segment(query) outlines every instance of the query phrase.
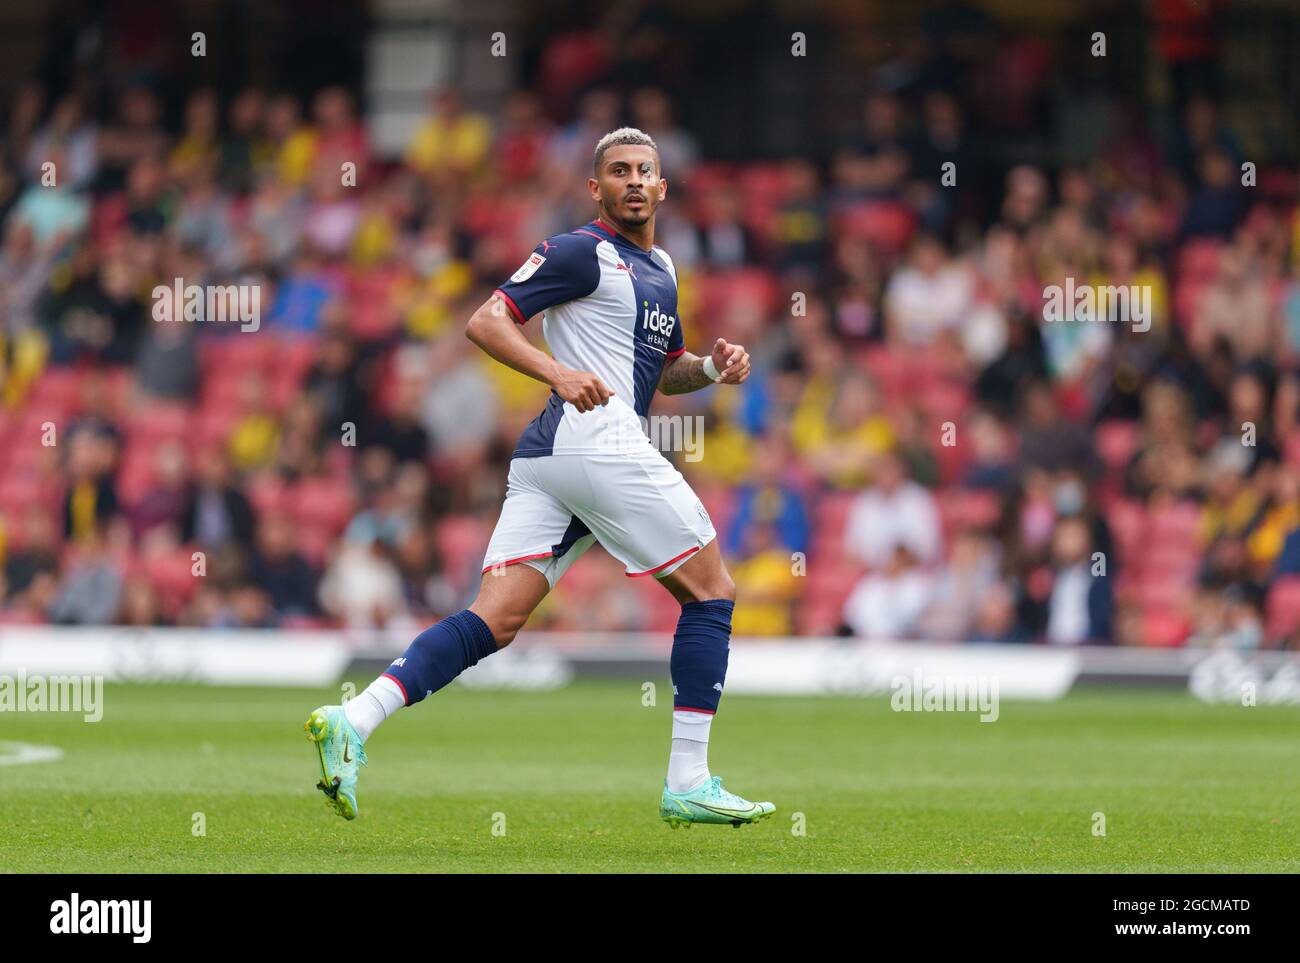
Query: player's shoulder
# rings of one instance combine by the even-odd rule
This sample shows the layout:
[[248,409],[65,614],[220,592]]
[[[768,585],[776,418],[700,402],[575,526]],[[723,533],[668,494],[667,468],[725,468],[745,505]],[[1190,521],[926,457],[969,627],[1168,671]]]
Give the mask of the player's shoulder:
[[552,235],[542,240],[535,249],[535,253],[561,264],[592,260],[600,243],[604,238],[594,232],[588,226],[559,234]]
[[536,276],[543,279],[560,277],[583,278],[598,276],[599,272],[596,250],[599,239],[588,238],[576,231],[552,235],[539,242],[523,265],[511,276],[510,283],[519,284],[529,280]]

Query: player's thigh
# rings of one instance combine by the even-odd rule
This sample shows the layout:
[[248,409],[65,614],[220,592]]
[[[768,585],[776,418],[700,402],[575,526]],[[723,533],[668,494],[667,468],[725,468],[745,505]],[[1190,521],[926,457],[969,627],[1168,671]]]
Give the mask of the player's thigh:
[[735,584],[728,573],[716,537],[702,549],[688,558],[671,573],[658,577],[660,581],[679,603],[717,599],[735,600]]
[[492,631],[499,648],[509,644],[550,589],[550,583],[543,573],[526,564],[491,567],[482,574],[479,592],[469,609],[481,618]]
[[511,464],[506,494],[501,513],[486,550],[479,594],[470,608],[488,623],[500,645],[508,644],[572,558],[560,565],[557,560],[568,554],[587,531],[558,498],[544,488],[544,479],[538,479],[536,459],[515,459]]

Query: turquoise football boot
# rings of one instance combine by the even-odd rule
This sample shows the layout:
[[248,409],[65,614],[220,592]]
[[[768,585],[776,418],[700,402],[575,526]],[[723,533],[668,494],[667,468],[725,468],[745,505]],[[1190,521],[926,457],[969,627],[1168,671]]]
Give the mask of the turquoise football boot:
[[743,824],[757,822],[773,814],[776,808],[772,802],[751,802],[724,789],[720,776],[714,776],[692,789],[681,793],[672,793],[665,784],[660,805],[660,815],[674,830],[683,825],[688,828],[694,823],[730,824],[737,828]]
[[362,740],[348,720],[341,705],[319,707],[313,710],[304,726],[310,741],[317,745],[322,777],[317,786],[325,795],[329,804],[339,815],[348,820],[355,819],[358,813],[356,786],[360,765],[368,765]]

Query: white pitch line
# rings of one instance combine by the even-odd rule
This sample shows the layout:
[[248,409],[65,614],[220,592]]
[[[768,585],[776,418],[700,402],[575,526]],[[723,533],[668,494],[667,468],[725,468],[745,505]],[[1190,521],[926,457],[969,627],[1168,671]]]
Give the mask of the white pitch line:
[[43,746],[20,742],[0,742],[0,766],[57,761],[63,757],[63,752],[60,748],[52,746]]

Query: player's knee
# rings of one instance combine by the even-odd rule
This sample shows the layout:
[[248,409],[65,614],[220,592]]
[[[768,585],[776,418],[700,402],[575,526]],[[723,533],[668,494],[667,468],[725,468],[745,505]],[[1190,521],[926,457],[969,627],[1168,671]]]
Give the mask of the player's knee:
[[736,587],[734,582],[727,571],[723,568],[688,589],[691,601],[705,601],[722,599],[735,602],[736,594]]
[[486,606],[479,608],[476,603],[469,608],[478,615],[490,629],[499,648],[503,648],[512,642],[526,621],[527,616],[498,609],[494,607]]

